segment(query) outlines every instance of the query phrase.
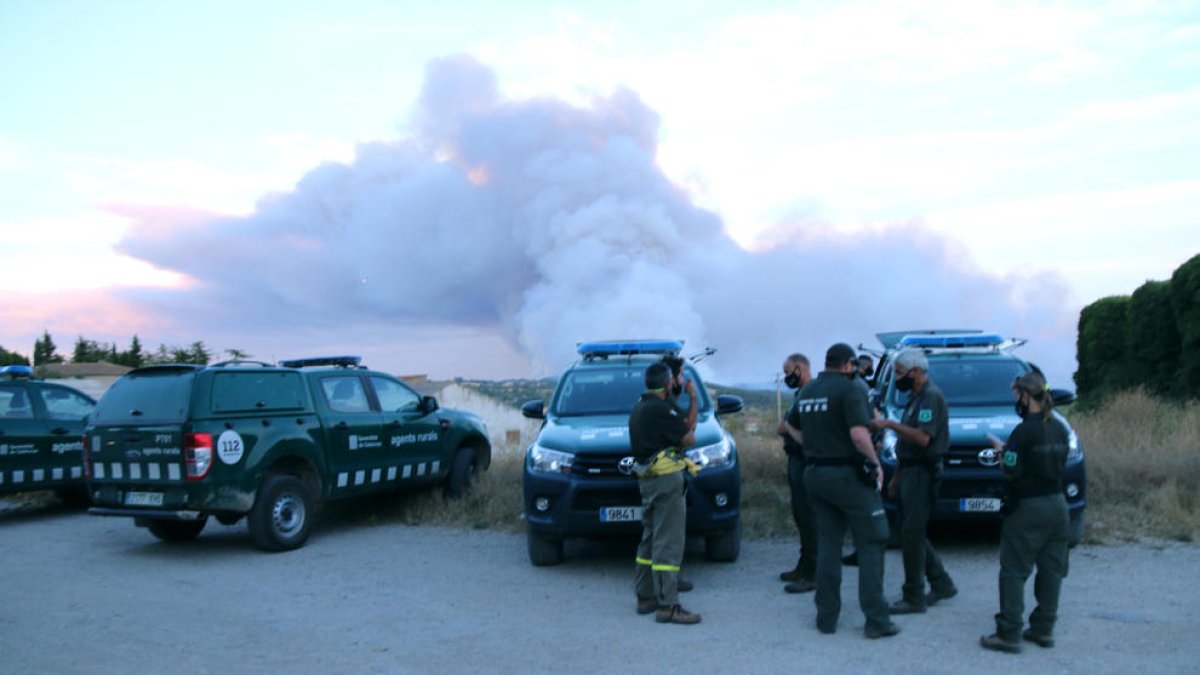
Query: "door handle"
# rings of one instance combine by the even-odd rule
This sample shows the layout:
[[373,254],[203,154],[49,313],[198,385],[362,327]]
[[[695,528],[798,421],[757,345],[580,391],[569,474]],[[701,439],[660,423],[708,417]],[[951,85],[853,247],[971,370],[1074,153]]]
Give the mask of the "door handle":
[[57,427],[50,430],[52,434],[59,435],[64,435],[70,432],[68,429],[61,427]]

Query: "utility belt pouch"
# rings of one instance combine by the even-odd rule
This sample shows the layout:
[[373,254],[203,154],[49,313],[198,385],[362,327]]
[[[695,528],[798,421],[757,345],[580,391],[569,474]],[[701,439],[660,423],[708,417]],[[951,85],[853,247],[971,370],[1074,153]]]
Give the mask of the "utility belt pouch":
[[863,483],[874,489],[877,487],[877,478],[880,468],[878,464],[872,462],[868,459],[864,457],[859,465],[859,470],[855,473]]

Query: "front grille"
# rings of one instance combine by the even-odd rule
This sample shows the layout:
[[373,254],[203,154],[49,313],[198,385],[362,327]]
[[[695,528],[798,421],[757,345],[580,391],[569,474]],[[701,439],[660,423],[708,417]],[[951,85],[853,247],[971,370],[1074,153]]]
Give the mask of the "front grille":
[[621,457],[611,456],[577,454],[571,466],[571,473],[575,475],[603,477],[609,477],[621,475],[617,467]]

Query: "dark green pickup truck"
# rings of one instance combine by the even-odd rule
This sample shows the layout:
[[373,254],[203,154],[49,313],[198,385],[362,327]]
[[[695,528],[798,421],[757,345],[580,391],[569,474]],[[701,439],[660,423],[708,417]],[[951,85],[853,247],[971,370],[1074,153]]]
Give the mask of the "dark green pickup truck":
[[433,397],[421,395],[391,375],[361,368],[357,357],[331,357],[280,362],[276,365],[239,360],[206,367],[179,364],[150,366],[132,371],[113,384],[92,412],[83,438],[86,479],[95,515],[130,517],[165,542],[196,539],[211,516],[228,525],[246,516],[252,540],[262,549],[274,551],[299,548],[308,537],[318,505],[326,500],[443,483],[450,495],[462,494],[475,472],[490,465],[490,447],[484,423],[472,413],[440,408]]

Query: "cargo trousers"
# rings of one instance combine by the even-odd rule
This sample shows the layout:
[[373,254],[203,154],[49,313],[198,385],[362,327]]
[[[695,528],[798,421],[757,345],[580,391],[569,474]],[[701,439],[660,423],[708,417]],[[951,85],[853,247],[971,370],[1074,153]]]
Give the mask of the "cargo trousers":
[[804,476],[805,484],[815,512],[818,542],[817,553],[815,602],[817,609],[817,627],[824,632],[834,632],[841,609],[841,588],[842,573],[841,548],[848,527],[858,554],[859,580],[859,601],[868,626],[881,627],[890,623],[890,612],[883,593],[884,555],[889,529],[879,493],[858,479],[856,468],[847,466],[808,466]]
[[953,588],[953,583],[936,551],[927,537],[928,524],[940,480],[935,473],[925,466],[911,465],[902,468],[899,475],[900,533],[905,580],[902,589],[903,600],[917,607],[925,607],[927,602],[925,588],[926,578],[934,590]]
[[643,508],[642,518],[643,530],[636,557],[635,587],[639,598],[656,598],[659,607],[671,607],[678,604],[678,579],[686,541],[685,472],[681,470],[670,474],[639,477],[638,482]]
[[1011,642],[1018,642],[1023,624],[1025,583],[1036,565],[1037,572],[1034,585],[1034,595],[1038,605],[1029,616],[1029,628],[1038,635],[1051,636],[1056,621],[1062,582],[1068,571],[1068,550],[1067,535],[1069,516],[1065,497],[1061,494],[1022,498],[1014,512],[1006,517],[1002,526],[1000,557],[999,590],[1000,610],[995,616],[998,636]]
[[790,453],[787,457],[787,476],[790,492],[792,514],[800,537],[800,552],[798,562],[800,577],[807,580],[815,580],[818,543],[814,511],[804,483],[805,464],[802,456]]

